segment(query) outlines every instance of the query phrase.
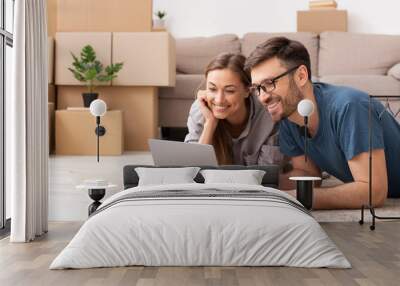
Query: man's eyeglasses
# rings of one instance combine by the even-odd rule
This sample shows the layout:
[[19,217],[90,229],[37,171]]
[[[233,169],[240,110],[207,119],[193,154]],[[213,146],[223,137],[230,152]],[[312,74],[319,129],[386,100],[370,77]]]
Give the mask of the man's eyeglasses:
[[252,85],[250,88],[251,93],[257,96],[260,96],[261,92],[261,90],[265,93],[272,92],[276,87],[276,83],[278,80],[279,79],[289,74],[297,69],[300,65],[299,65],[292,68],[277,76],[272,79],[268,79],[264,80],[261,84],[256,85]]

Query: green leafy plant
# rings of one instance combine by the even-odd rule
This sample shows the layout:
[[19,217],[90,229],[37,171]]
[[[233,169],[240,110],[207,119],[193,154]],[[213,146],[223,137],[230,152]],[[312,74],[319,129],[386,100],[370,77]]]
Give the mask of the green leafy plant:
[[161,20],[168,14],[164,11],[160,10],[159,10],[154,14]]
[[102,63],[96,59],[96,53],[91,45],[87,45],[82,48],[79,58],[71,52],[73,59],[73,68],[68,68],[73,74],[76,79],[81,82],[84,82],[87,87],[89,92],[92,93],[96,85],[96,81],[101,82],[107,82],[117,77],[117,73],[122,69],[123,63],[112,64],[104,68]]

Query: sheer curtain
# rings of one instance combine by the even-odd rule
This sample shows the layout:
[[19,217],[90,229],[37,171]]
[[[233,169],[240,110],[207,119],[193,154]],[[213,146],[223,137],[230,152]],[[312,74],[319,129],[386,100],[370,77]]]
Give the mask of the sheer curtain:
[[7,167],[10,168],[9,185],[11,189],[11,231],[10,242],[28,242],[48,231],[48,146],[47,75],[47,34],[46,11],[46,0],[20,0],[15,2],[14,35],[14,53],[13,92],[8,100],[10,108],[6,114],[7,134],[8,138],[6,148],[8,155]]

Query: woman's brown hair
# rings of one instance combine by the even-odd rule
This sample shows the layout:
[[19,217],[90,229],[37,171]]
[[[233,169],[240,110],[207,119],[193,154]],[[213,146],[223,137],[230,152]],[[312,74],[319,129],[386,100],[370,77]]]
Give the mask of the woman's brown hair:
[[[239,76],[240,80],[246,89],[250,86],[251,82],[249,73],[244,70],[245,61],[246,59],[243,55],[239,54],[229,53],[222,53],[215,57],[208,65],[205,70],[205,77],[207,78],[209,72],[216,70],[228,69],[234,72]],[[218,162],[221,165],[232,164],[233,162],[232,143],[227,130],[225,126],[226,124],[225,120],[219,120],[213,139],[213,147],[214,147]]]

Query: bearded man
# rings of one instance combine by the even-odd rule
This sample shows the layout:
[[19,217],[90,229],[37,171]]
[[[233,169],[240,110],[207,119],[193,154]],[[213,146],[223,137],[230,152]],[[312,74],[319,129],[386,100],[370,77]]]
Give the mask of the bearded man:
[[[368,135],[369,105],[369,94],[352,88],[311,81],[310,57],[306,48],[299,42],[282,37],[275,37],[259,45],[246,60],[245,68],[251,73],[252,83],[252,90],[276,122],[280,121],[279,139],[280,151],[291,158],[293,169],[288,173],[282,175],[280,183],[281,189],[295,188],[288,180],[288,176],[301,175],[321,176],[321,172],[325,171],[341,180],[344,184],[332,187],[318,187],[314,189],[313,209],[359,208],[368,201],[369,179],[369,139]],[[373,206],[378,207],[383,205],[386,197],[400,197],[400,125],[391,114],[385,111],[385,107],[378,101],[372,99],[371,127],[372,131],[372,198]],[[309,120],[309,131],[307,145],[307,160],[305,160],[304,145],[304,119],[297,111],[297,105],[303,99],[308,99],[313,102],[315,109]],[[296,191],[289,191],[294,196]]]

